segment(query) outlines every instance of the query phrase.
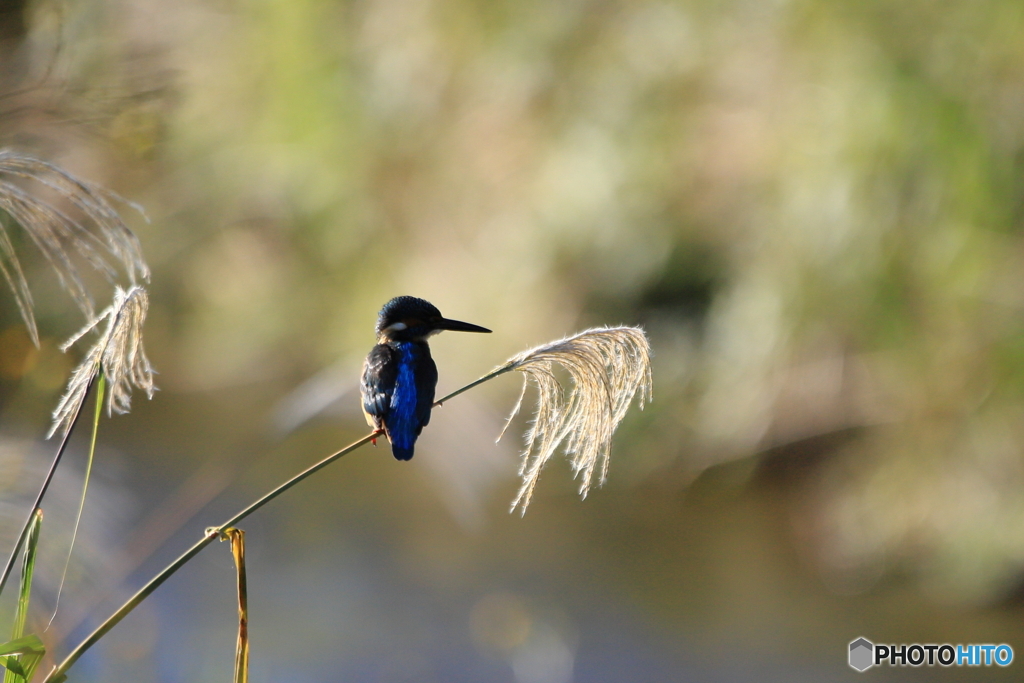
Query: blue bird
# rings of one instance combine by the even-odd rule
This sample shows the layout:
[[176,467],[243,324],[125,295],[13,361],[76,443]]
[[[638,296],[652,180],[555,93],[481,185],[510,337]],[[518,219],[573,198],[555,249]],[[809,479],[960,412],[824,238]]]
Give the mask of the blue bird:
[[426,340],[430,336],[444,330],[487,333],[492,331],[472,324],[444,318],[436,307],[425,300],[409,296],[399,296],[388,301],[379,313],[376,328],[377,342],[365,360],[361,382],[362,408],[368,424],[375,429],[384,430],[397,460],[408,460],[413,457],[415,441],[430,418],[438,375]]

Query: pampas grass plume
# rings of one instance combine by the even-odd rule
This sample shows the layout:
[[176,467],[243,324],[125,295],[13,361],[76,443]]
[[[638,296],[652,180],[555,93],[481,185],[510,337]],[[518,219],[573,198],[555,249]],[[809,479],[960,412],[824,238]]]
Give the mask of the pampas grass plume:
[[[94,268],[112,280],[120,267],[128,277],[129,284],[134,285],[138,278],[148,280],[150,274],[137,239],[112,206],[111,200],[125,203],[142,213],[141,208],[104,189],[86,182],[52,164],[9,150],[0,150],[0,208],[20,226],[54,268],[61,285],[69,294],[88,320],[95,320],[94,304],[74,262],[75,254],[83,258]],[[0,219],[0,271],[10,288],[33,342],[38,346],[39,338],[34,316],[32,295],[9,233],[10,226]],[[16,182],[28,180],[42,186],[74,207],[84,220],[77,220],[36,191],[29,191]]]
[[[538,390],[538,401],[531,425],[525,436],[526,445],[520,470],[522,485],[510,508],[524,513],[531,499],[542,469],[561,444],[579,481],[579,492],[585,498],[596,477],[599,484],[604,484],[608,469],[612,436],[636,396],[640,409],[652,398],[651,349],[643,329],[632,327],[607,327],[590,329],[575,335],[528,350],[514,357],[497,370],[502,372],[515,371],[525,374],[523,390],[505,426],[520,412],[528,385],[532,383]],[[572,385],[567,391],[553,371],[557,364],[568,372]]]
[[109,386],[106,403],[108,415],[113,412],[124,413],[129,412],[132,387],[142,390],[150,399],[156,389],[153,380],[154,371],[145,353],[142,337],[142,331],[149,305],[148,296],[145,289],[137,285],[126,290],[115,286],[113,302],[97,317],[69,339],[60,349],[65,350],[106,320],[106,325],[99,338],[89,349],[81,362],[72,373],[66,390],[53,415],[54,421],[48,437],[59,431],[64,434],[71,426],[92,382],[102,371]]

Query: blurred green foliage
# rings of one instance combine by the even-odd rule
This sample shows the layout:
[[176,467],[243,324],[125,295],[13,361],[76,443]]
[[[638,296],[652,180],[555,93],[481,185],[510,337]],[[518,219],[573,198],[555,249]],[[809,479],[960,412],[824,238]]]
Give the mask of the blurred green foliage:
[[[788,644],[831,608],[841,612],[823,638],[842,644],[892,617],[880,601],[860,613],[841,600],[850,594],[910,606],[901,634],[919,627],[922,641],[1006,632],[1004,621],[935,620],[935,610],[1017,603],[1024,561],[1024,6],[1017,0],[820,2],[369,0],[350,2],[247,0],[167,3],[148,0],[78,4],[38,0],[0,18],[4,35],[0,141],[41,155],[145,205],[152,223],[136,225],[154,272],[147,341],[163,392],[125,421],[121,441],[152,487],[202,472],[254,488],[291,471],[277,459],[300,457],[363,429],[354,407],[277,442],[262,432],[284,395],[340,358],[353,387],[377,309],[392,294],[414,294],[496,331],[486,344],[447,340],[435,344],[444,392],[524,348],[594,324],[644,324],[655,348],[655,402],[628,420],[614,447],[609,491],[593,493],[582,513],[561,500],[571,488],[545,480],[528,518],[573,525],[616,586],[667,620],[721,638]],[[339,477],[366,477],[367,492],[341,489],[372,511],[404,495],[381,537],[430,566],[434,545],[456,553],[444,509],[462,524],[483,524],[498,541],[463,541],[494,561],[521,531],[494,519],[513,491],[508,452],[485,445],[516,387],[486,389],[471,407],[453,402],[426,434],[424,460],[436,475],[380,474],[346,462]],[[43,350],[12,342],[0,348],[0,379],[12,429],[43,422],[53,399],[54,340],[73,330],[59,297],[40,296]],[[500,608],[514,631],[523,605],[501,592],[473,614]],[[339,506],[312,496],[281,516]],[[562,546],[538,533],[528,545],[545,558]],[[3,339],[15,339],[16,312],[5,305]],[[398,522],[416,509],[421,542]],[[474,572],[465,557],[432,573]],[[630,570],[626,556],[652,555]],[[755,618],[743,605],[779,616]]]

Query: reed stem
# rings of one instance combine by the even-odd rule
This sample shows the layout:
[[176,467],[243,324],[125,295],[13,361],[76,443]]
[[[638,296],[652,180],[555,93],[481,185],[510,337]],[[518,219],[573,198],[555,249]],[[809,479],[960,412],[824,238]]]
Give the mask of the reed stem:
[[148,582],[120,608],[101,624],[58,665],[48,675],[43,683],[58,683],[66,680],[66,672],[84,653],[172,575],[208,545],[222,534],[224,529],[231,527],[295,485],[345,455],[381,436],[382,432],[375,431],[324,459],[283,483],[242,510],[221,525],[207,528],[203,538]]
[[[218,526],[207,528],[204,537],[154,577],[113,614],[95,629],[91,634],[69,653],[65,659],[50,672],[43,683],[61,683],[66,680],[66,672],[81,656],[166,580],[208,545],[223,534],[225,529],[235,526],[242,520],[289,489],[345,455],[382,436],[384,430],[376,430],[331,455],[289,479],[258,499]],[[436,406],[489,380],[513,369],[513,365],[508,363],[436,401]]]
[[70,424],[63,437],[25,523],[0,577],[0,593],[2,593],[14,565],[19,552],[24,544],[36,514],[41,507],[41,503],[65,451],[74,428],[81,414],[82,409],[95,380],[95,375],[87,386],[81,401],[76,409]]

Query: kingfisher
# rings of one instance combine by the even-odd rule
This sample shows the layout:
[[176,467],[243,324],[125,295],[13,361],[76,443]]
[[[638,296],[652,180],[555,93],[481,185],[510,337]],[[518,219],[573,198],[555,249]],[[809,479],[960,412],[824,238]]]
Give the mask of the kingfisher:
[[415,441],[429,421],[438,377],[436,366],[430,354],[427,338],[444,330],[487,333],[492,331],[474,324],[444,318],[436,307],[423,299],[410,296],[399,296],[388,301],[379,312],[376,327],[377,344],[369,353],[364,363],[361,384],[362,408],[368,424],[376,430],[383,430],[391,444],[394,457],[400,461],[413,458]]

